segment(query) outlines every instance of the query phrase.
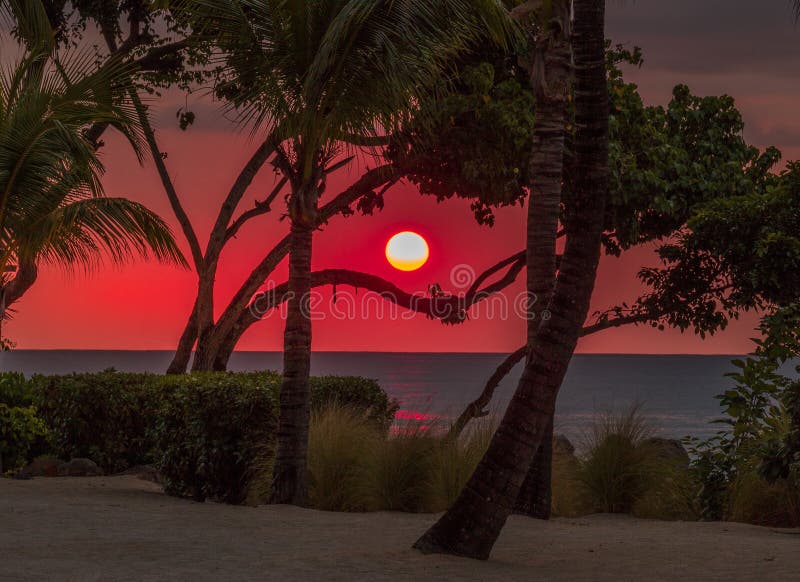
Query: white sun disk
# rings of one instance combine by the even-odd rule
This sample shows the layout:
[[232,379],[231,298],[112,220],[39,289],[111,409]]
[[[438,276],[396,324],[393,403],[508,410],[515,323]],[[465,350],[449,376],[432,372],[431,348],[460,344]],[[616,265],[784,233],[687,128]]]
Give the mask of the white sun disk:
[[389,263],[398,270],[407,271],[413,271],[419,269],[427,262],[429,255],[429,248],[424,238],[418,234],[410,231],[404,231],[393,235],[386,245],[386,257]]

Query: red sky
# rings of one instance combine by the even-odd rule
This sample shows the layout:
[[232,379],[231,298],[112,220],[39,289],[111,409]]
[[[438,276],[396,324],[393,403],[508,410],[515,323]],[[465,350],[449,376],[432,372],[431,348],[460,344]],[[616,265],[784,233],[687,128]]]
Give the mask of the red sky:
[[[652,0],[609,6],[609,36],[616,42],[640,45],[645,51],[645,68],[630,72],[648,103],[666,103],[673,84],[686,83],[698,94],[732,94],[746,117],[748,140],[758,146],[777,145],[790,160],[800,158],[800,115],[796,107],[800,38],[785,2],[772,2],[768,9],[755,3],[710,0],[699,7],[688,0],[666,3]],[[171,266],[137,263],[85,275],[45,267],[37,284],[16,307],[19,311],[6,330],[20,348],[174,349],[194,297],[195,275]],[[385,211],[373,216],[333,220],[315,239],[314,268],[353,268],[384,276],[408,291],[423,291],[434,281],[451,290],[450,271],[457,264],[468,264],[478,272],[523,248],[525,210],[518,208],[499,211],[494,229],[477,226],[465,201],[437,202],[417,194],[409,185],[399,185],[387,194]],[[203,241],[222,198],[254,146],[205,103],[194,103],[201,113],[197,124],[186,134],[175,127],[174,112],[183,102],[183,96],[172,96],[157,103],[156,121],[168,166]],[[511,351],[524,341],[524,322],[517,318],[488,317],[484,309],[463,326],[449,327],[420,316],[378,320],[376,315],[344,321],[328,318],[314,323],[314,349],[318,350],[419,351]],[[716,337],[705,340],[673,331],[660,332],[647,328],[625,328],[583,338],[579,352],[659,353],[742,353],[748,351],[755,319],[748,316]],[[222,307],[255,263],[286,233],[287,225],[272,215],[250,223],[223,256],[218,279],[218,305]],[[174,222],[152,165],[140,168],[122,141],[108,135],[104,158],[108,171],[105,179],[106,193],[138,199]],[[634,273],[654,260],[650,249],[639,249],[620,259],[603,259],[594,302],[597,309],[635,297],[639,289]],[[384,245],[391,235],[400,230],[416,230],[428,240],[432,256],[427,265],[415,273],[402,273],[389,267],[383,256]],[[238,349],[280,350],[283,323],[274,315],[252,328]],[[244,209],[268,190],[273,176],[265,169],[243,205]],[[346,169],[334,177],[326,195],[331,196],[359,175]],[[285,264],[274,274],[274,283],[284,282]],[[507,294],[512,299],[522,288],[519,283]]]

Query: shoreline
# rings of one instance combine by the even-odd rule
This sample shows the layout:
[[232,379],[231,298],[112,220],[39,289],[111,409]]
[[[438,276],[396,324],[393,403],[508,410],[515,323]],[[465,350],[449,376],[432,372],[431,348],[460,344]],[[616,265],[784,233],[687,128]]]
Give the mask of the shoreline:
[[2,573],[10,579],[152,580],[179,579],[217,580],[312,579],[347,580],[411,580],[435,577],[439,580],[487,579],[530,580],[532,576],[550,580],[690,579],[789,580],[800,568],[796,531],[724,522],[666,522],[603,514],[579,518],[560,518],[547,522],[512,516],[488,562],[482,562],[445,556],[424,556],[410,549],[412,543],[436,518],[435,514],[373,513],[335,513],[285,506],[236,507],[209,503],[201,504],[169,497],[155,484],[129,476],[83,478],[42,478],[29,481],[0,480],[1,546],[7,549]]

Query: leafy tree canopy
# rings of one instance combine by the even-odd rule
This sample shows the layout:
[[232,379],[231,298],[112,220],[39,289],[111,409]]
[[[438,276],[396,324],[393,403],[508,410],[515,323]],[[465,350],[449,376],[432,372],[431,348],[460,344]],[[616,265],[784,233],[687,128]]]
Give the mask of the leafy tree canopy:
[[[668,107],[645,106],[635,84],[625,82],[620,66],[642,66],[641,50],[608,45],[607,57],[611,106],[611,152],[612,184],[605,239],[606,251],[616,254],[636,244],[664,237],[684,225],[698,204],[711,199],[744,194],[752,190],[754,181],[761,180],[774,159],[774,152],[761,153],[742,139],[743,120],[731,97],[697,97],[683,84],[676,87]],[[443,96],[420,105],[428,110],[424,126],[410,122],[389,147],[388,156],[404,170],[423,193],[442,199],[457,197],[469,199],[479,222],[493,224],[492,207],[523,202],[531,178],[528,166],[535,115],[535,99],[519,57],[495,52],[472,54],[460,63],[452,92],[442,92]],[[568,169],[565,176],[565,199],[569,198],[570,174]],[[745,171],[751,167],[762,169],[764,173]]]

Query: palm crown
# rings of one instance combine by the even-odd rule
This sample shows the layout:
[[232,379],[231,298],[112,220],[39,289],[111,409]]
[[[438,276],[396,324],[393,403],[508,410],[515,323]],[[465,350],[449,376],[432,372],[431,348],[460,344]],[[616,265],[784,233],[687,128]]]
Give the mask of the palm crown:
[[453,56],[480,38],[491,35],[503,43],[511,29],[505,12],[496,0],[311,0],[304,2],[285,0],[188,0],[182,4],[200,26],[213,33],[226,54],[226,76],[218,89],[238,107],[243,119],[257,126],[270,125],[279,141],[292,139],[299,166],[309,179],[313,155],[330,155],[336,143],[349,142],[387,130],[402,119],[452,62]]
[[91,266],[107,255],[116,261],[151,253],[158,259],[182,262],[183,258],[164,222],[142,205],[125,199],[105,197],[100,180],[104,169],[93,144],[84,137],[84,129],[95,123],[111,124],[125,135],[138,153],[140,139],[132,110],[115,98],[113,89],[125,78],[123,66],[109,66],[90,73],[94,61],[90,55],[64,60],[52,55],[40,46],[32,48],[14,67],[0,75],[0,253],[0,269],[27,260],[42,260]]
[[[8,307],[22,296],[36,280],[38,264],[43,261],[69,266],[77,264],[89,269],[107,257],[117,262],[139,255],[186,264],[165,222],[144,206],[126,199],[105,197],[101,182],[104,169],[93,143],[84,134],[94,124],[113,126],[126,137],[141,158],[141,137],[134,110],[118,97],[131,82],[131,71],[117,61],[98,69],[92,54],[72,56],[59,55],[42,5],[39,1],[0,0],[0,16],[11,16],[12,28],[27,49],[16,64],[0,72],[0,324],[6,316]],[[6,346],[0,338],[0,348]]]

